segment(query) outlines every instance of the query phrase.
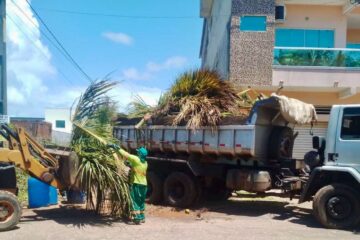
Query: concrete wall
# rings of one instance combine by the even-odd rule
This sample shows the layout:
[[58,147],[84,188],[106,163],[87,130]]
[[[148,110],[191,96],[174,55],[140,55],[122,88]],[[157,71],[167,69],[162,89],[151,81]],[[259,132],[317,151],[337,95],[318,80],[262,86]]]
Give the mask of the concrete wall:
[[[55,131],[69,133],[71,133],[72,129],[71,116],[71,112],[69,108],[53,108],[49,109],[45,109],[45,120],[46,122],[50,122],[52,125],[52,130]],[[65,128],[56,128],[56,120],[64,120],[65,122]]]
[[[281,90],[281,95],[285,95],[285,96],[298,99],[304,101],[304,102],[313,104],[317,106],[331,106],[335,104],[352,104],[359,103],[360,101],[360,93],[354,95],[354,96],[346,98],[339,98],[339,92],[334,91],[330,92],[331,91],[325,92],[327,91],[314,91],[316,89],[311,89],[312,91],[302,91],[298,90],[294,91],[290,91],[285,88],[282,92]],[[269,95],[273,92],[269,91],[259,91],[265,94]]]
[[[234,82],[236,85],[267,86],[271,85],[272,79],[273,48],[274,46],[275,8],[275,0],[233,0],[232,9],[231,27],[230,48],[230,81]],[[263,32],[240,32],[240,17],[245,15],[258,16],[267,16],[267,31]]]
[[273,86],[279,86],[280,81],[282,81],[284,87],[333,87],[336,82],[338,83],[338,87],[360,87],[360,83],[359,79],[360,75],[360,70],[355,69],[353,70],[350,69],[334,68],[308,67],[281,67],[273,69]]
[[210,16],[204,20],[203,39],[202,43],[203,47],[201,55],[202,59],[202,67],[217,70],[224,79],[228,79],[229,67],[229,35],[231,7],[231,0],[214,0],[213,3]]
[[28,134],[35,139],[40,142],[45,141],[51,141],[52,130],[52,126],[51,123],[40,121],[36,121],[16,120],[12,120],[11,123],[17,127],[20,127],[25,129]]
[[347,42],[352,43],[360,43],[360,29],[348,29],[347,34]]
[[286,19],[284,23],[280,23],[276,24],[276,28],[289,28],[310,29],[314,29],[335,30],[335,48],[346,48],[347,23],[347,19],[343,12],[342,6],[329,6],[307,5],[286,5]]
[[53,143],[59,146],[67,147],[70,146],[71,138],[71,133],[62,132],[56,131],[52,131],[52,139],[51,137],[52,143]]

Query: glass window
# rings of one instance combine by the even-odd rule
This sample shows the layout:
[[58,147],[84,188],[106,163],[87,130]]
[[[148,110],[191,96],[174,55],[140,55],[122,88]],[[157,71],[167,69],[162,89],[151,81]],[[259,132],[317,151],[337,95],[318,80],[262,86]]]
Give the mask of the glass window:
[[65,120],[56,120],[56,125],[55,123],[56,127],[57,128],[65,128]]
[[279,28],[281,29],[276,29],[275,45],[279,47],[298,47],[321,48],[334,48],[334,30],[319,30],[297,29],[283,29]]
[[318,46],[320,47],[327,48],[334,48],[334,44],[335,32],[332,30],[319,30],[319,42]]
[[266,16],[242,16],[240,19],[240,30],[243,31],[266,31]]
[[360,49],[360,43],[347,43],[347,48],[356,49]]
[[275,11],[275,19],[278,20],[284,20],[285,16],[285,6],[276,6]]
[[341,129],[341,138],[345,140],[347,140],[360,139],[360,108],[345,108],[343,113],[343,117]]

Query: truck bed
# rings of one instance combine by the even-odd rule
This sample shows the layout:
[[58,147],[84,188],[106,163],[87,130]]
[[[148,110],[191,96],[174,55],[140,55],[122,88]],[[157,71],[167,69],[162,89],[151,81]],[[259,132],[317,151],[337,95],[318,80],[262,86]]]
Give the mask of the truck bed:
[[208,127],[200,128],[194,131],[182,126],[163,126],[165,125],[150,126],[140,130],[136,130],[133,125],[129,126],[119,126],[114,128],[114,135],[120,142],[123,148],[129,150],[133,150],[141,146],[145,146],[152,152],[194,153],[203,154],[228,155],[237,156],[246,156],[250,157],[255,156],[256,151],[255,146],[257,131],[261,131],[261,127],[254,125],[232,125],[220,126],[215,130]]

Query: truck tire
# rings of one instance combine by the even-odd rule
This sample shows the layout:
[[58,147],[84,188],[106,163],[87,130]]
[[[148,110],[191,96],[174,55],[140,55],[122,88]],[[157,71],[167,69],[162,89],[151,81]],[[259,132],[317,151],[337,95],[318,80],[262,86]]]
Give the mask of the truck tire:
[[164,186],[164,198],[166,202],[170,205],[174,207],[188,207],[193,204],[197,197],[196,186],[195,181],[188,175],[184,173],[180,172],[174,172],[169,175],[165,181]]
[[4,231],[13,229],[18,223],[21,217],[21,212],[22,210],[20,204],[15,195],[9,192],[0,190],[0,231]]
[[272,159],[279,159],[290,158],[292,157],[294,141],[294,137],[292,129],[291,129],[287,127],[274,127],[271,133],[269,141],[268,157]]
[[324,187],[319,190],[315,195],[313,202],[313,212],[316,219],[324,226],[328,228],[340,229],[352,227],[357,225],[360,221],[360,203],[359,201],[360,197],[358,193],[351,188],[346,185],[340,184],[332,184]]
[[161,178],[155,173],[150,171],[150,172],[147,173],[147,176],[148,188],[146,200],[148,203],[157,204],[161,202],[163,197],[163,182]]

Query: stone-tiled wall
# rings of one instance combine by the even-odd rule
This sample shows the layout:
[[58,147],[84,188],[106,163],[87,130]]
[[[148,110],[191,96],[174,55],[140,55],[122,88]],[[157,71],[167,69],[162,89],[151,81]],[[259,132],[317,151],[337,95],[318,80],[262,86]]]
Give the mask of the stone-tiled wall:
[[[275,0],[233,0],[232,5],[231,31],[230,42],[230,75],[229,80],[238,85],[253,86],[271,86],[272,80],[272,69],[275,25]],[[258,16],[267,16],[267,32],[240,32],[240,17],[245,15]]]

